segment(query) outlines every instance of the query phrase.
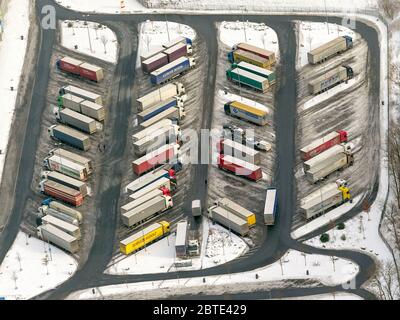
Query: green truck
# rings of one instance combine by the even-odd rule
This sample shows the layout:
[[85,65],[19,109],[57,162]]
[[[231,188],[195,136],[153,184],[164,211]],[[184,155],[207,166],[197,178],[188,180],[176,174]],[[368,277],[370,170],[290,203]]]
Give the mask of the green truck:
[[242,62],[232,64],[232,69],[239,68],[239,69],[247,71],[262,77],[267,78],[270,86],[276,83],[276,77],[275,72],[274,72],[270,70],[256,66],[246,62],[242,61]]
[[233,68],[235,69],[228,70],[226,73],[228,80],[229,80],[241,85],[245,85],[252,88],[262,92],[264,93],[268,91],[269,87],[269,82],[267,78],[262,77],[258,75],[242,69],[238,68]]

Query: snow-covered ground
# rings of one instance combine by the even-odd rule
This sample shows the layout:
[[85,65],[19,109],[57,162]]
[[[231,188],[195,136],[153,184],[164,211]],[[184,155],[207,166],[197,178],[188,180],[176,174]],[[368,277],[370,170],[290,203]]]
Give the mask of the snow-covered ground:
[[63,251],[54,246],[35,238],[30,238],[24,233],[20,232],[15,240],[13,245],[9,251],[0,267],[0,297],[4,297],[8,300],[23,299],[28,299],[50,289],[54,288],[64,282],[74,274],[77,268],[77,263],[74,258]]
[[337,24],[325,23],[310,22],[304,21],[297,21],[298,43],[299,43],[297,59],[297,68],[300,68],[308,64],[308,60],[307,56],[308,52],[340,36],[349,36],[353,38],[353,42],[356,42],[358,38],[358,34],[352,30],[346,27]]
[[[107,27],[97,23],[89,22],[88,21],[86,26],[84,21],[61,21],[61,45],[72,50],[110,62],[115,63],[117,62],[118,44],[115,33]],[[78,49],[74,49],[76,45]]]
[[[3,36],[0,42],[0,68],[1,72],[0,81],[0,168],[0,182],[1,180],[7,149],[11,124],[13,119],[16,100],[18,93],[18,89],[27,46],[27,42],[29,27],[29,0],[22,0],[18,1],[9,1],[8,10],[3,21]],[[14,87],[14,91],[11,91],[10,87]],[[20,39],[23,35],[23,40]]]
[[279,63],[279,47],[278,38],[276,33],[273,29],[269,27],[264,24],[248,22],[248,21],[238,21],[234,22],[222,22],[219,29],[220,31],[220,40],[229,47],[233,47],[236,43],[245,42],[264,49],[274,52]]
[[137,61],[137,68],[141,67],[140,66],[140,56],[161,46],[181,36],[189,38],[194,41],[196,37],[196,32],[190,27],[186,25],[180,24],[174,22],[160,21],[152,21],[148,20],[145,22],[140,24],[139,30],[141,35]]
[[147,248],[127,257],[119,256],[110,264],[112,264],[106,271],[106,273],[113,274],[141,274],[156,273],[173,272],[179,270],[196,270],[208,268],[228,262],[235,259],[246,252],[248,247],[243,240],[223,227],[217,224],[213,225],[210,220],[205,218],[202,226],[203,242],[201,245],[202,250],[200,256],[196,258],[192,258],[192,267],[175,267],[175,262],[181,262],[185,261],[176,257],[174,244],[175,245],[176,234],[172,233],[169,237],[163,239],[153,244]]
[[123,0],[124,6],[121,5],[122,1],[116,0],[113,1],[109,0],[57,0],[60,5],[70,8],[77,11],[88,12],[100,12],[117,14],[122,13],[129,11],[141,11],[147,9],[141,5],[139,1],[135,0]]
[[363,300],[361,297],[350,293],[340,292],[335,292],[337,293],[328,294],[324,294],[308,296],[299,297],[276,299],[274,300]]
[[139,283],[107,286],[96,289],[94,295],[91,288],[73,293],[67,298],[72,299],[90,299],[108,297],[115,295],[124,295],[125,297],[132,294],[137,298],[143,299],[150,298],[165,298],[170,295],[189,294],[203,290],[207,290],[208,294],[229,293],[245,291],[247,292],[261,287],[265,289],[270,284],[285,280],[292,280],[301,279],[316,280],[328,285],[336,285],[344,283],[354,278],[359,271],[358,266],[348,260],[326,256],[316,255],[303,255],[301,252],[290,250],[279,261],[266,267],[243,273],[222,275],[184,279],[174,279],[162,281],[144,282]]

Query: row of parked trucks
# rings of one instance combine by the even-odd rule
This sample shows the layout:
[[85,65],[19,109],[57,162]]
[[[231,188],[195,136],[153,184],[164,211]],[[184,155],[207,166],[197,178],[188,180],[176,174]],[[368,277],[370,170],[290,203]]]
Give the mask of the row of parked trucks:
[[[330,133],[321,138],[317,139],[300,150],[301,157],[303,161],[303,167],[307,180],[311,183],[315,183],[324,179],[334,172],[341,170],[353,164],[354,160],[353,153],[354,148],[353,144],[348,142],[348,132],[342,130],[338,130]],[[311,219],[330,209],[347,201],[351,200],[350,190],[345,180],[337,180],[336,183],[331,183],[322,187],[301,200],[300,210],[304,215],[307,220]]]
[[171,80],[176,77],[192,68],[196,65],[195,59],[190,57],[193,52],[191,39],[183,37],[178,37],[170,42],[152,50],[145,54],[141,55],[141,64],[143,72],[150,75],[151,83],[154,85],[159,85]]

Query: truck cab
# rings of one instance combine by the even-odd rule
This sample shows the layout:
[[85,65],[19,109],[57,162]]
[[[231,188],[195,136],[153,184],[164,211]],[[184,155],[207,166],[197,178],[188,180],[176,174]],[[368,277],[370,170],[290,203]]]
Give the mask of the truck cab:
[[347,49],[349,49],[353,47],[353,39],[349,36],[346,35],[342,37],[346,40],[346,45]]
[[191,256],[198,256],[200,254],[200,250],[199,241],[196,239],[192,240],[189,240],[188,245],[187,251],[190,257]]
[[234,62],[234,56],[233,54],[234,50],[232,51],[230,51],[227,56],[229,62],[233,64]]
[[346,68],[347,72],[347,76],[349,80],[350,79],[353,78],[354,74],[354,73],[353,69],[349,66],[344,66],[342,67]]

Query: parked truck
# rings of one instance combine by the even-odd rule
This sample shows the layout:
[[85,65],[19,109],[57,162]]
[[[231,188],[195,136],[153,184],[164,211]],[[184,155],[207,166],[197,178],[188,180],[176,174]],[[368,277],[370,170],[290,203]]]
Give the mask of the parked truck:
[[130,198],[136,200],[142,197],[148,193],[154,190],[158,189],[162,189],[167,188],[165,189],[171,190],[171,182],[169,178],[165,177],[161,177],[161,178],[154,181],[143,188],[131,194],[130,193]]
[[148,59],[144,60],[141,65],[143,72],[148,74],[156,70],[169,63],[168,56],[163,52],[161,52],[157,54]]
[[192,214],[194,217],[198,217],[202,215],[202,213],[201,200],[197,199],[192,201]]
[[97,66],[69,57],[65,57],[57,60],[56,64],[59,70],[88,79],[92,81],[99,82],[104,79],[104,74],[103,69]]
[[335,145],[316,156],[304,162],[303,165],[304,171],[308,171],[312,169],[315,169],[319,167],[323,167],[326,166],[327,161],[334,156],[335,156],[342,153],[347,153],[351,154],[354,149],[354,145],[351,143],[343,143],[341,144]]
[[173,202],[171,197],[167,196],[159,196],[148,201],[130,211],[126,213],[122,214],[122,220],[124,225],[128,227],[132,227],[137,225],[149,219],[159,213],[163,212],[167,210],[173,206]]
[[129,237],[121,241],[120,242],[120,250],[122,254],[128,255],[145,247],[169,234],[170,230],[170,224],[165,221],[161,221],[161,222],[153,224],[147,227],[142,230],[138,231]]
[[232,69],[237,69],[235,68],[249,72],[267,79],[269,84],[269,86],[271,86],[276,83],[276,77],[275,72],[272,71],[264,68],[259,67],[249,63],[243,61],[241,62],[232,64]]
[[269,87],[269,82],[267,78],[258,75],[245,70],[238,68],[234,68],[236,69],[227,70],[226,73],[227,79],[238,84],[242,86],[243,85],[264,93],[268,91]]
[[101,105],[88,100],[85,100],[70,94],[66,94],[58,97],[58,103],[59,107],[64,107],[72,110],[94,119],[98,121],[104,121],[105,117],[105,108]]
[[42,204],[41,208],[39,208],[39,211],[41,211],[46,214],[47,214],[46,209],[51,209],[62,213],[72,218],[77,220],[79,224],[83,222],[83,218],[82,214],[78,211],[59,202],[53,200],[53,199],[50,198],[43,201]]
[[184,106],[182,101],[177,97],[173,97],[166,100],[164,100],[146,109],[138,114],[138,119],[139,123],[145,122],[146,121],[166,110],[173,107],[178,108],[183,108]]
[[88,193],[87,187],[86,183],[55,171],[46,171],[42,172],[41,177],[43,180],[45,179],[49,180],[54,181],[78,191],[85,197]]
[[163,119],[151,126],[136,133],[137,134],[132,135],[132,139],[133,143],[134,143],[153,134],[155,132],[159,130],[173,126],[173,124],[172,120],[168,119]]
[[252,106],[242,103],[238,101],[232,101],[225,104],[224,107],[225,114],[233,116],[243,120],[245,120],[255,124],[263,126],[263,125],[267,124],[268,108],[257,105],[259,106]]
[[156,189],[152,191],[151,191],[145,195],[139,198],[140,199],[133,200],[126,204],[121,207],[121,214],[124,214],[145,203],[156,197],[165,195],[167,196],[171,196],[169,192],[168,194],[165,189],[161,190],[162,189]]
[[156,150],[132,162],[132,167],[135,174],[139,176],[146,172],[147,172],[161,165],[171,161],[178,156],[179,146],[178,144],[169,144],[163,146]]
[[68,215],[64,213],[48,207],[44,206],[43,206],[39,208],[39,215],[41,218],[46,215],[55,217],[70,224],[72,224],[76,226],[79,226],[79,221],[71,216]]
[[262,179],[262,172],[260,167],[239,159],[233,157],[228,155],[218,155],[217,161],[219,169],[230,172],[238,176],[244,177],[250,180],[255,181]]
[[315,64],[323,62],[336,55],[346,51],[353,47],[353,39],[349,36],[340,36],[308,52],[308,60],[310,64]]
[[44,180],[40,182],[40,188],[41,192],[56,199],[70,204],[77,207],[83,205],[83,196],[80,192],[73,189],[65,186],[53,181],[48,180]]
[[58,149],[53,149],[49,152],[48,156],[52,156],[55,155],[62,158],[67,159],[73,162],[81,165],[85,167],[87,172],[87,175],[90,175],[93,171],[94,170],[93,165],[93,161],[90,159],[79,155],[61,148],[56,148]]
[[59,91],[59,95],[62,96],[68,94],[81,98],[84,100],[90,101],[97,104],[102,105],[103,105],[102,96],[96,93],[91,92],[78,87],[71,85],[70,85],[62,87]]
[[164,111],[144,122],[140,123],[140,128],[145,129],[157,123],[162,120],[167,119],[172,120],[174,124],[179,124],[179,121],[185,117],[186,115],[184,108],[177,108],[173,107]]
[[176,38],[167,43],[162,45],[164,49],[167,49],[172,47],[176,45],[176,44],[183,43],[187,45],[190,50],[192,50],[192,48],[193,44],[191,39],[186,37],[180,36]]
[[250,228],[255,226],[256,224],[256,214],[239,205],[233,201],[227,198],[221,198],[216,200],[215,205],[216,205],[224,209],[245,220]]
[[175,171],[172,169],[168,170],[162,169],[157,169],[144,175],[136,179],[125,187],[125,192],[134,193],[142,189],[159,179],[163,178],[167,178],[174,181],[176,180]]
[[230,63],[238,63],[243,61],[254,65],[262,68],[266,68],[267,69],[271,67],[271,64],[269,60],[253,53],[240,49],[236,49],[238,50],[233,51],[228,54],[228,59]]
[[176,257],[182,258],[187,256],[187,252],[189,236],[188,231],[188,223],[186,220],[178,221],[176,234],[175,247]]
[[196,65],[194,58],[182,57],[170,63],[151,73],[151,83],[154,85],[158,85],[166,82],[178,76],[184,72],[192,68]]
[[166,54],[168,58],[168,62],[170,63],[178,59],[178,58],[185,57],[193,53],[191,47],[184,43],[178,43],[173,46],[169,48],[164,51],[164,54]]
[[210,218],[215,221],[219,223],[228,229],[235,232],[243,237],[249,233],[249,227],[248,223],[245,219],[241,218],[229,211],[221,207],[217,206],[211,206],[208,211]]
[[312,158],[337,144],[343,143],[348,141],[348,135],[347,131],[341,130],[337,130],[339,131],[334,131],[326,135],[321,138],[315,140],[311,143],[300,150],[302,161],[306,161]]
[[64,174],[72,178],[77,179],[85,182],[88,178],[88,174],[86,170],[86,167],[82,165],[57,155],[53,155],[44,159],[43,162],[44,167],[51,171],[56,171],[60,173]]
[[64,221],[56,217],[49,215],[47,215],[41,218],[43,226],[44,225],[49,224],[78,239],[78,241],[81,237],[81,235],[80,228],[77,226]]
[[231,49],[234,50],[238,50],[238,49],[252,53],[257,55],[268,60],[270,65],[271,66],[275,64],[276,62],[276,57],[274,52],[246,43],[238,43]]
[[[138,111],[142,111],[154,105],[155,104],[173,97],[180,97],[185,94],[185,88],[182,83],[177,82],[171,83],[163,86],[153,91],[138,99],[137,98],[138,106]],[[186,99],[182,97],[183,100],[182,103]]]
[[38,226],[37,231],[38,237],[42,239],[43,241],[50,242],[59,247],[71,253],[76,253],[79,249],[78,239],[55,227],[51,225],[47,224],[47,225]]
[[142,62],[149,59],[154,56],[158,54],[163,52],[165,49],[162,45],[155,47],[147,52],[146,53],[142,53],[140,57],[141,62]]
[[246,146],[241,143],[233,141],[229,139],[221,139],[219,143],[217,143],[217,149],[220,154],[224,154],[229,155],[250,163],[257,165],[261,164],[261,158],[260,153],[252,148]]
[[96,133],[97,129],[96,121],[93,119],[68,108],[56,111],[56,118],[60,123],[65,124],[72,127],[84,132],[91,134]]
[[278,201],[277,200],[277,192],[276,188],[268,188],[266,193],[266,197],[263,216],[264,216],[264,221],[265,225],[274,225],[276,220],[277,212]]
[[353,69],[348,66],[340,66],[309,82],[309,93],[315,95],[324,92],[335,86],[352,78],[353,78],[354,74]]
[[345,180],[339,179],[334,183],[330,183],[322,187],[308,195],[301,200],[300,207],[300,211],[304,216],[306,220],[310,220],[318,216],[327,212],[327,211],[344,203],[344,202],[351,201],[351,197],[350,190]]
[[47,130],[52,138],[72,146],[81,150],[86,151],[90,149],[90,138],[86,135],[76,130],[63,125],[53,125]]

